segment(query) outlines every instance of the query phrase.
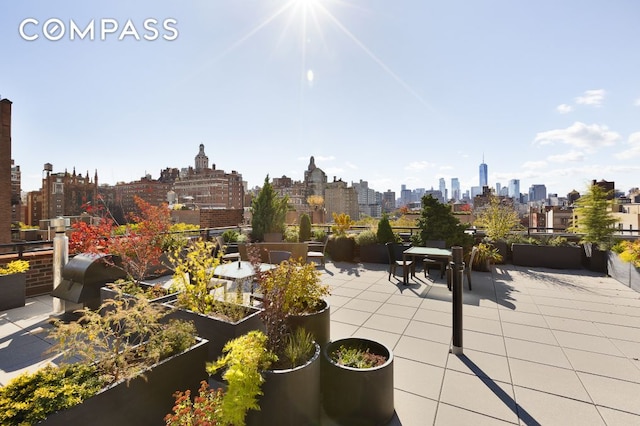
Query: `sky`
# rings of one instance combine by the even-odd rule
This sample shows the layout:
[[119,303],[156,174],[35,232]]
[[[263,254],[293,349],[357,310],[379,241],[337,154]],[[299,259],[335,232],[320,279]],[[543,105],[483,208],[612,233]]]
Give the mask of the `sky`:
[[458,178],[463,191],[479,184],[479,163],[487,163],[489,185],[508,185],[509,179],[519,179],[523,194],[534,184],[545,184],[548,192],[564,196],[573,189],[583,192],[592,179],[615,181],[618,191],[640,186],[640,3],[635,0],[476,0],[470,1],[392,0],[150,0],[95,2],[63,0],[25,0],[0,3],[0,97],[12,100],[12,157],[21,168],[23,191],[40,189],[44,163],[52,163],[54,172],[98,173],[100,184],[135,181],[148,174],[157,179],[163,168],[193,166],[200,143],[216,169],[240,172],[251,188],[262,183],[267,175],[302,180],[311,156],[332,182],[334,177],[347,182],[367,181],[377,191],[423,188],[438,188],[439,179]]

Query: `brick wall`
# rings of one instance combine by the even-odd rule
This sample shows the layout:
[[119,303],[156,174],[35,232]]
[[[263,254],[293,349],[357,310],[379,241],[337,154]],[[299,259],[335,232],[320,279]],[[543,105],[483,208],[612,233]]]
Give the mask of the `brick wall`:
[[[50,293],[53,288],[53,250],[47,250],[43,251],[31,252],[23,254],[23,259],[29,261],[30,267],[26,274],[26,293],[27,297]],[[0,265],[4,266],[13,260],[19,259],[17,254],[0,255]]]
[[0,101],[0,243],[11,243],[11,214],[12,210],[11,205],[11,101],[2,98]]
[[243,209],[200,209],[200,228],[211,228],[224,227],[237,226],[243,222]]

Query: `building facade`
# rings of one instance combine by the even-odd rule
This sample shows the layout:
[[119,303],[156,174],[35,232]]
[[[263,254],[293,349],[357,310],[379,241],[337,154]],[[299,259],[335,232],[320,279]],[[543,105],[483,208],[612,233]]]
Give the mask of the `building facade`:
[[0,99],[0,243],[11,243],[11,221],[12,217],[11,186],[11,156],[11,126],[12,102],[7,99]]
[[325,207],[328,220],[332,220],[334,213],[338,214],[343,213],[348,214],[352,220],[359,220],[359,215],[358,196],[356,190],[352,187],[347,187],[347,183],[339,179],[327,184],[325,191]]

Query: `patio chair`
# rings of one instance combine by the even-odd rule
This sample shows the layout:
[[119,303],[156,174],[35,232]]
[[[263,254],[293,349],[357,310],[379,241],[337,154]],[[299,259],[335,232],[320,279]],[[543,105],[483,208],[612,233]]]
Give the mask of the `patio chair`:
[[268,252],[269,256],[269,263],[272,264],[279,264],[291,258],[291,252],[288,251],[272,250]]
[[221,258],[223,262],[236,261],[240,259],[240,253],[225,253],[226,247],[224,240],[222,236],[216,236],[216,238],[217,250],[222,252],[223,253],[221,257]]
[[322,242],[312,242],[308,243],[309,250],[307,254],[307,260],[315,261],[315,259],[319,259],[321,264],[324,265],[325,263],[325,252],[326,246],[328,239],[328,235],[324,235]]
[[[441,278],[444,277],[446,268],[448,262],[429,258],[428,256],[423,259],[423,268],[425,279],[428,275],[430,270],[435,268],[440,270],[441,274]],[[446,242],[443,240],[426,240],[425,243],[425,247],[446,248]]]
[[397,268],[400,267],[402,268],[403,276],[403,282],[408,284],[409,273],[415,274],[415,263],[411,261],[398,260],[396,254],[395,243],[389,242],[385,244],[387,248],[389,260],[389,274],[388,279],[390,282],[392,274],[395,276]]

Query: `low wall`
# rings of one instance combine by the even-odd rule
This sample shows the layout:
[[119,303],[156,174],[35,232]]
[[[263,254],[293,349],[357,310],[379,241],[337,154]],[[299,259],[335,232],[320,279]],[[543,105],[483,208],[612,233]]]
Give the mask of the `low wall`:
[[[29,261],[30,267],[26,274],[26,293],[27,297],[39,295],[48,294],[53,290],[53,250],[42,250],[44,251],[28,252],[23,254],[22,259]],[[0,255],[0,265],[4,266],[10,262],[19,259],[18,254],[7,254],[5,255]]]

